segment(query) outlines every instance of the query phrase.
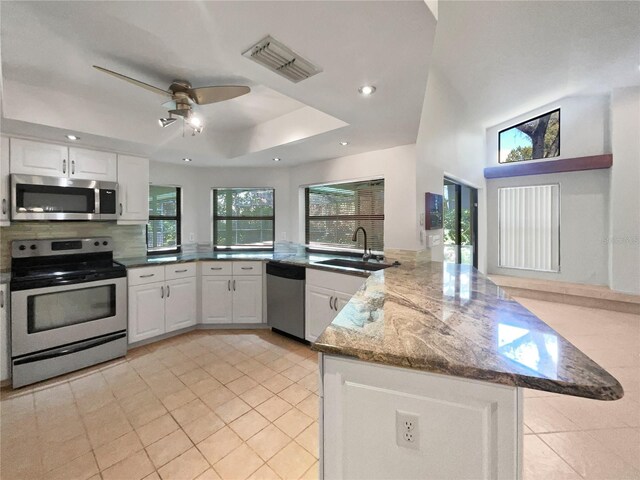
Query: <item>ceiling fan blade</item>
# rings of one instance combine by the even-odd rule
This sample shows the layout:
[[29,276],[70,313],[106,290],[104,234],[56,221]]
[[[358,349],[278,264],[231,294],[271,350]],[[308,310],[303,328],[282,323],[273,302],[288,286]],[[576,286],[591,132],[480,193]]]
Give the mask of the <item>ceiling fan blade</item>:
[[219,102],[235,98],[250,92],[250,88],[246,86],[210,86],[206,87],[192,88],[188,90],[189,95],[195,103],[201,105]]
[[99,66],[93,65],[94,68],[100,71],[111,75],[148,90],[159,94],[171,96],[172,92],[168,90],[164,90],[160,88],[154,86],[126,76]]

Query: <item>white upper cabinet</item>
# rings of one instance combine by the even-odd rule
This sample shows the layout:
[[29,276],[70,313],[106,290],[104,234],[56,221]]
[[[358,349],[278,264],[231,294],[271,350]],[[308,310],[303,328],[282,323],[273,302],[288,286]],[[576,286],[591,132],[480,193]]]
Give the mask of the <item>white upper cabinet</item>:
[[9,176],[9,137],[1,137],[0,154],[0,226],[8,226],[10,221],[9,206],[10,193]]
[[69,168],[68,147],[63,145],[50,144],[14,138],[10,139],[10,172],[29,175],[37,175],[46,176],[65,177],[69,175]]
[[69,147],[69,176],[73,178],[114,182],[117,182],[117,157],[114,153]]
[[145,158],[122,155],[118,155],[117,160],[117,176],[119,192],[118,219],[118,224],[146,224],[148,221],[149,203],[149,161]]

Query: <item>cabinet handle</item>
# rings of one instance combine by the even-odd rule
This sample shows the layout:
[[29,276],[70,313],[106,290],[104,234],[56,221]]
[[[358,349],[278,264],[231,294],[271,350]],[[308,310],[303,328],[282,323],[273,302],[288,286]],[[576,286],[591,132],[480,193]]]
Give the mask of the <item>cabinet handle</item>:
[[120,215],[121,217],[123,214],[123,204],[121,203],[119,203]]
[[210,267],[211,270],[222,270],[222,267]]
[[188,269],[183,269],[179,270],[175,270],[175,273],[183,273],[188,271]]
[[61,173],[66,174],[66,159],[63,159],[63,172]]
[[171,297],[170,296],[170,287],[171,286],[167,285],[167,298]]
[[4,290],[3,290],[1,291],[0,292],[0,308],[4,308]]
[[253,270],[253,267],[241,267],[242,270]]
[[75,161],[73,161],[75,160],[71,161],[71,174],[74,175],[75,173]]
[[334,310],[337,311],[338,311],[337,306],[338,297],[335,297],[334,304]]
[[144,274],[146,275],[141,275],[140,278],[149,278],[155,276],[155,274]]
[[2,199],[2,214],[6,214],[7,212],[7,203],[6,199]]
[[164,298],[164,288],[165,287],[161,286],[161,298]]
[[330,299],[329,303],[330,307],[330,309],[333,309],[332,302],[333,304],[333,298],[335,297],[331,296]]
[[236,291],[236,281],[234,278],[233,283],[233,291]]
[[228,280],[228,291],[231,291],[231,280]]

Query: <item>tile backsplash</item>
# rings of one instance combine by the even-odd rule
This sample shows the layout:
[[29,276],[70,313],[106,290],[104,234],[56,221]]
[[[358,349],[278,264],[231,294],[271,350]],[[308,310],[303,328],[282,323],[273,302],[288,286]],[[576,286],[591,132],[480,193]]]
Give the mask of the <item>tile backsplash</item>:
[[119,225],[109,222],[50,222],[38,221],[36,222],[15,222],[11,226],[0,228],[0,271],[8,271],[11,267],[11,253],[10,246],[12,240],[54,238],[80,238],[96,236],[107,236],[112,237],[114,250],[114,257],[119,258],[141,256],[146,255],[146,237],[144,225]]

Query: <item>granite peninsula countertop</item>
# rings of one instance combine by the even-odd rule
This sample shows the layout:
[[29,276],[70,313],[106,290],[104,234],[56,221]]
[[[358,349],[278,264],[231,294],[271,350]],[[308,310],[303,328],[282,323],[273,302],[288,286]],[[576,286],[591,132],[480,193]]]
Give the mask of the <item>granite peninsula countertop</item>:
[[483,275],[470,266],[431,262],[424,264],[410,265],[378,271],[370,275],[365,285],[351,300],[312,346],[314,350],[325,353],[356,358],[360,360],[507,385],[534,389],[601,400],[614,400],[623,397],[623,388],[616,379],[536,316],[511,298]]
[[[202,261],[271,261],[346,274],[367,277],[371,272],[356,268],[342,267],[318,264],[320,261],[337,258],[337,255],[303,252],[305,253],[253,252],[235,252],[231,253],[221,252],[201,252],[197,253],[182,253],[166,255],[146,256],[114,259],[128,268]],[[369,263],[379,263],[372,260]],[[354,261],[358,259],[351,257]],[[384,263],[389,262],[385,259]]]

